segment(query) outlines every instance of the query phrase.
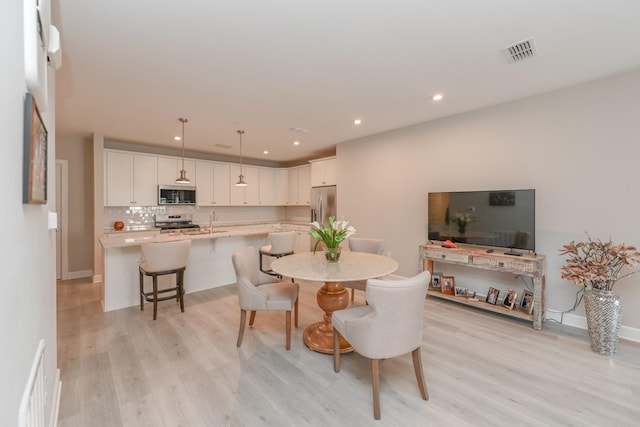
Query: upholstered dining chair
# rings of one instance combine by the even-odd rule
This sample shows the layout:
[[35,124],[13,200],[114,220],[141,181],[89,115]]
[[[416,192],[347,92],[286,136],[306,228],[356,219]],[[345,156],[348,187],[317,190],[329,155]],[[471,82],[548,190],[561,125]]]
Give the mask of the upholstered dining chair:
[[[354,252],[362,252],[371,253],[379,255],[383,255],[385,246],[384,241],[385,240],[369,238],[358,238],[352,237],[348,239],[349,249]],[[355,290],[360,290],[364,291],[366,287],[366,280],[359,280],[361,281],[343,282],[342,285],[346,288],[351,288],[351,302],[354,302]]]
[[232,256],[232,261],[237,281],[237,287],[241,314],[240,325],[237,343],[237,347],[241,347],[246,321],[246,312],[251,311],[249,323],[251,328],[255,319],[256,311],[286,311],[286,349],[290,350],[291,338],[291,312],[293,307],[295,327],[298,327],[298,301],[299,287],[298,283],[282,282],[271,276],[265,274],[260,271],[257,250],[253,247],[246,247],[235,252]]
[[380,419],[379,375],[379,361],[402,355],[411,352],[415,374],[422,398],[428,401],[428,393],[423,373],[420,348],[423,335],[423,316],[425,293],[431,277],[428,270],[411,278],[389,281],[369,278],[366,289],[366,295],[369,305],[353,307],[333,312],[332,317],[334,332],[334,372],[340,372],[340,360],[339,341],[341,335],[350,343],[355,351],[367,358],[371,359],[374,419]]
[[[283,232],[273,232],[268,234],[268,238],[269,244],[261,247],[259,251],[260,263],[260,271],[269,275],[274,276],[280,279],[283,277],[276,273],[270,268],[271,258],[278,258],[293,254],[294,252],[296,237],[296,231],[285,231]],[[263,257],[269,257],[265,260]]]
[[[184,312],[184,275],[191,246],[191,240],[180,240],[182,241],[149,243],[141,245],[141,251],[143,260],[139,265],[140,309],[144,310],[144,301],[153,302],[153,320],[156,320],[157,314],[157,302],[175,298],[180,304],[181,312]],[[158,282],[158,276],[175,274],[175,286],[163,289],[159,289]],[[145,276],[152,276],[152,290],[145,293],[144,280]],[[159,294],[169,293],[169,295],[160,298]]]

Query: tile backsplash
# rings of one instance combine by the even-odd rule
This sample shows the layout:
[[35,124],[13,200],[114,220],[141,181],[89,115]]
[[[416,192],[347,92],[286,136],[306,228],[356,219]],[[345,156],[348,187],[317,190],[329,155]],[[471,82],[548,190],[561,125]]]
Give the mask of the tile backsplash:
[[209,225],[211,210],[215,211],[217,223],[266,221],[265,222],[288,220],[299,221],[307,221],[309,217],[309,206],[295,206],[290,207],[278,206],[253,206],[249,207],[241,206],[202,207],[192,206],[161,206],[139,207],[104,207],[104,227],[109,230],[117,220],[125,223],[125,227],[131,229],[154,226],[155,214],[191,213],[193,217],[193,222],[205,226]]

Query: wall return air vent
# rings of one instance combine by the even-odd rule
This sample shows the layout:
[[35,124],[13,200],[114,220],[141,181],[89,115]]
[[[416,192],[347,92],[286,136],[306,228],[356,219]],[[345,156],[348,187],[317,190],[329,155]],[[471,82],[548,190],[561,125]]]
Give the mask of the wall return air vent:
[[503,48],[503,50],[511,62],[519,62],[526,59],[537,55],[535,44],[533,38],[531,38],[518,42]]

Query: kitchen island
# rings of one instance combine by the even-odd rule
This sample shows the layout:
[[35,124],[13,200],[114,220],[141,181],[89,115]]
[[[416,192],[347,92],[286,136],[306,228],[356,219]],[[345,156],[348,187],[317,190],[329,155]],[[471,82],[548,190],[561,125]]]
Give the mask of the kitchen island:
[[[266,243],[268,233],[288,229],[276,223],[257,226],[218,228],[202,230],[162,233],[153,230],[119,234],[115,233],[107,235],[100,239],[103,250],[104,264],[103,291],[103,311],[111,311],[140,304],[138,267],[141,260],[140,245],[145,243],[174,241],[187,239],[193,241],[185,275],[185,292],[189,293],[235,283],[235,276],[230,256],[237,250],[247,246],[260,247]],[[174,280],[173,277],[162,277],[163,280]],[[169,286],[165,283],[160,282],[160,286]]]

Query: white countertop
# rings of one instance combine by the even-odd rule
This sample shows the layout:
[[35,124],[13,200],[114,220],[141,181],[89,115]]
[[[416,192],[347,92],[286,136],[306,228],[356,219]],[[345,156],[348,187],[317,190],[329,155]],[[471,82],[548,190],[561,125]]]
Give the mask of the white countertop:
[[146,243],[182,240],[189,240],[212,239],[239,236],[265,235],[271,232],[288,230],[285,224],[290,224],[284,221],[282,224],[278,223],[265,224],[252,226],[251,225],[233,226],[214,226],[211,231],[208,227],[192,230],[187,230],[164,233],[160,233],[160,230],[156,228],[131,232],[125,230],[107,234],[99,240],[103,248],[134,246]]

